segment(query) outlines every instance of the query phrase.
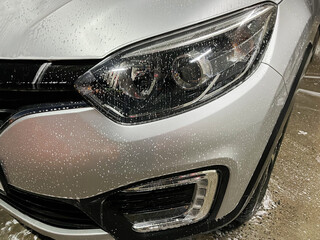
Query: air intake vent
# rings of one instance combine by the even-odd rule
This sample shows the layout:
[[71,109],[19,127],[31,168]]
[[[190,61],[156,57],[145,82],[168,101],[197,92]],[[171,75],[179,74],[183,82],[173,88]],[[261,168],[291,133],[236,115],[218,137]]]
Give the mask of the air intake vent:
[[191,204],[195,188],[195,184],[183,185],[185,186],[174,187],[167,189],[162,189],[153,191],[141,192],[121,192],[116,195],[112,197],[113,206],[121,212],[127,214],[131,214],[144,213],[168,209],[178,208],[180,207],[187,208]]
[[192,224],[200,221],[207,217],[212,206],[218,186],[218,172],[215,170],[208,170],[166,178],[149,182],[135,187],[129,188],[115,194],[108,199],[109,207],[120,214],[123,214],[132,225],[132,229],[136,232],[144,233],[175,228]]
[[15,188],[9,185],[9,190],[6,196],[0,195],[4,200],[22,212],[33,218],[50,225],[63,228],[72,229],[88,229],[99,228],[90,218],[77,208],[70,204],[61,201],[38,195],[29,193]]

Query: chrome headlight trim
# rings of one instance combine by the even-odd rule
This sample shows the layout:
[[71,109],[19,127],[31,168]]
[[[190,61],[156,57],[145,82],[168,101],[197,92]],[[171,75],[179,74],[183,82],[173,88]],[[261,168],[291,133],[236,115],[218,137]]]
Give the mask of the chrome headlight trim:
[[107,116],[116,121],[123,123],[135,123],[144,122],[173,115],[200,105],[221,95],[245,80],[257,67],[266,48],[273,29],[277,6],[268,2],[244,10],[163,36],[128,47],[108,57],[83,75],[76,81],[75,87],[90,103]]

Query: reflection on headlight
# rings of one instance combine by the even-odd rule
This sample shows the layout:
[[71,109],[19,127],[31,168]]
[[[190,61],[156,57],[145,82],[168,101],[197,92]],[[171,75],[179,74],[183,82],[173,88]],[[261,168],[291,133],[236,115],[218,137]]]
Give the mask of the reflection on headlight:
[[81,94],[102,112],[113,119],[118,121],[131,123],[151,120],[174,114],[195,106],[216,97],[241,82],[254,71],[263,54],[273,29],[276,12],[276,5],[268,3],[241,11],[222,18],[187,29],[153,41],[128,48],[107,58],[77,80],[76,87]]

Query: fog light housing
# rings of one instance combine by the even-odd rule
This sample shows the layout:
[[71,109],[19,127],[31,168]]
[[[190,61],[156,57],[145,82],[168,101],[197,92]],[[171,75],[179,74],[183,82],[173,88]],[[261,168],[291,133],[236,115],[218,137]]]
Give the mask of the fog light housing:
[[[171,204],[166,208],[153,210],[147,209],[136,213],[130,212],[123,215],[132,223],[132,229],[136,232],[144,233],[176,228],[195,223],[207,217],[209,213],[214,200],[218,184],[218,174],[216,170],[208,170],[187,174],[154,181],[148,183],[124,190],[122,193],[127,195],[134,194],[135,196],[140,195],[142,200],[146,194],[152,194],[156,199],[157,195],[164,204],[168,200]],[[190,191],[190,186],[192,188],[191,197],[189,204],[184,202],[179,206],[175,206],[173,201],[170,202],[170,198],[173,199],[179,196],[179,191]],[[167,191],[171,192],[171,194],[160,197],[159,192],[163,194]]]

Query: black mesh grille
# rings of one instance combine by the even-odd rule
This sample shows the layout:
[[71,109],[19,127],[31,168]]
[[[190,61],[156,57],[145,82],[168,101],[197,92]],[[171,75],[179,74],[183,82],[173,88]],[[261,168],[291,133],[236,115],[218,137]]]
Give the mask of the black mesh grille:
[[45,62],[33,61],[8,61],[0,60],[0,89],[11,90],[58,90],[73,90],[73,84],[75,80],[94,65],[95,63],[91,61],[82,62],[82,61]]
[[70,229],[88,229],[99,228],[90,218],[77,208],[70,204],[57,200],[51,198],[29,193],[15,188],[9,185],[7,196],[0,195],[3,199],[23,213],[33,218],[50,225]]
[[119,212],[129,214],[143,213],[156,211],[187,206],[191,204],[194,192],[195,186],[194,184],[190,184],[182,186],[145,192],[120,192],[112,196],[108,199],[111,203],[111,207],[117,209]]
[[53,63],[37,61],[8,61],[0,60],[0,126],[11,116],[22,109],[31,108],[35,104],[45,104],[67,102],[75,102],[83,100],[83,99],[75,90],[73,86],[75,80],[95,64],[92,62],[65,62],[51,62]]
[[4,88],[9,84],[13,85],[20,84],[25,84],[32,83],[33,80],[38,70],[43,63],[44,62],[34,61],[30,62],[20,61],[7,61],[1,60],[0,63],[0,88],[4,87]]

